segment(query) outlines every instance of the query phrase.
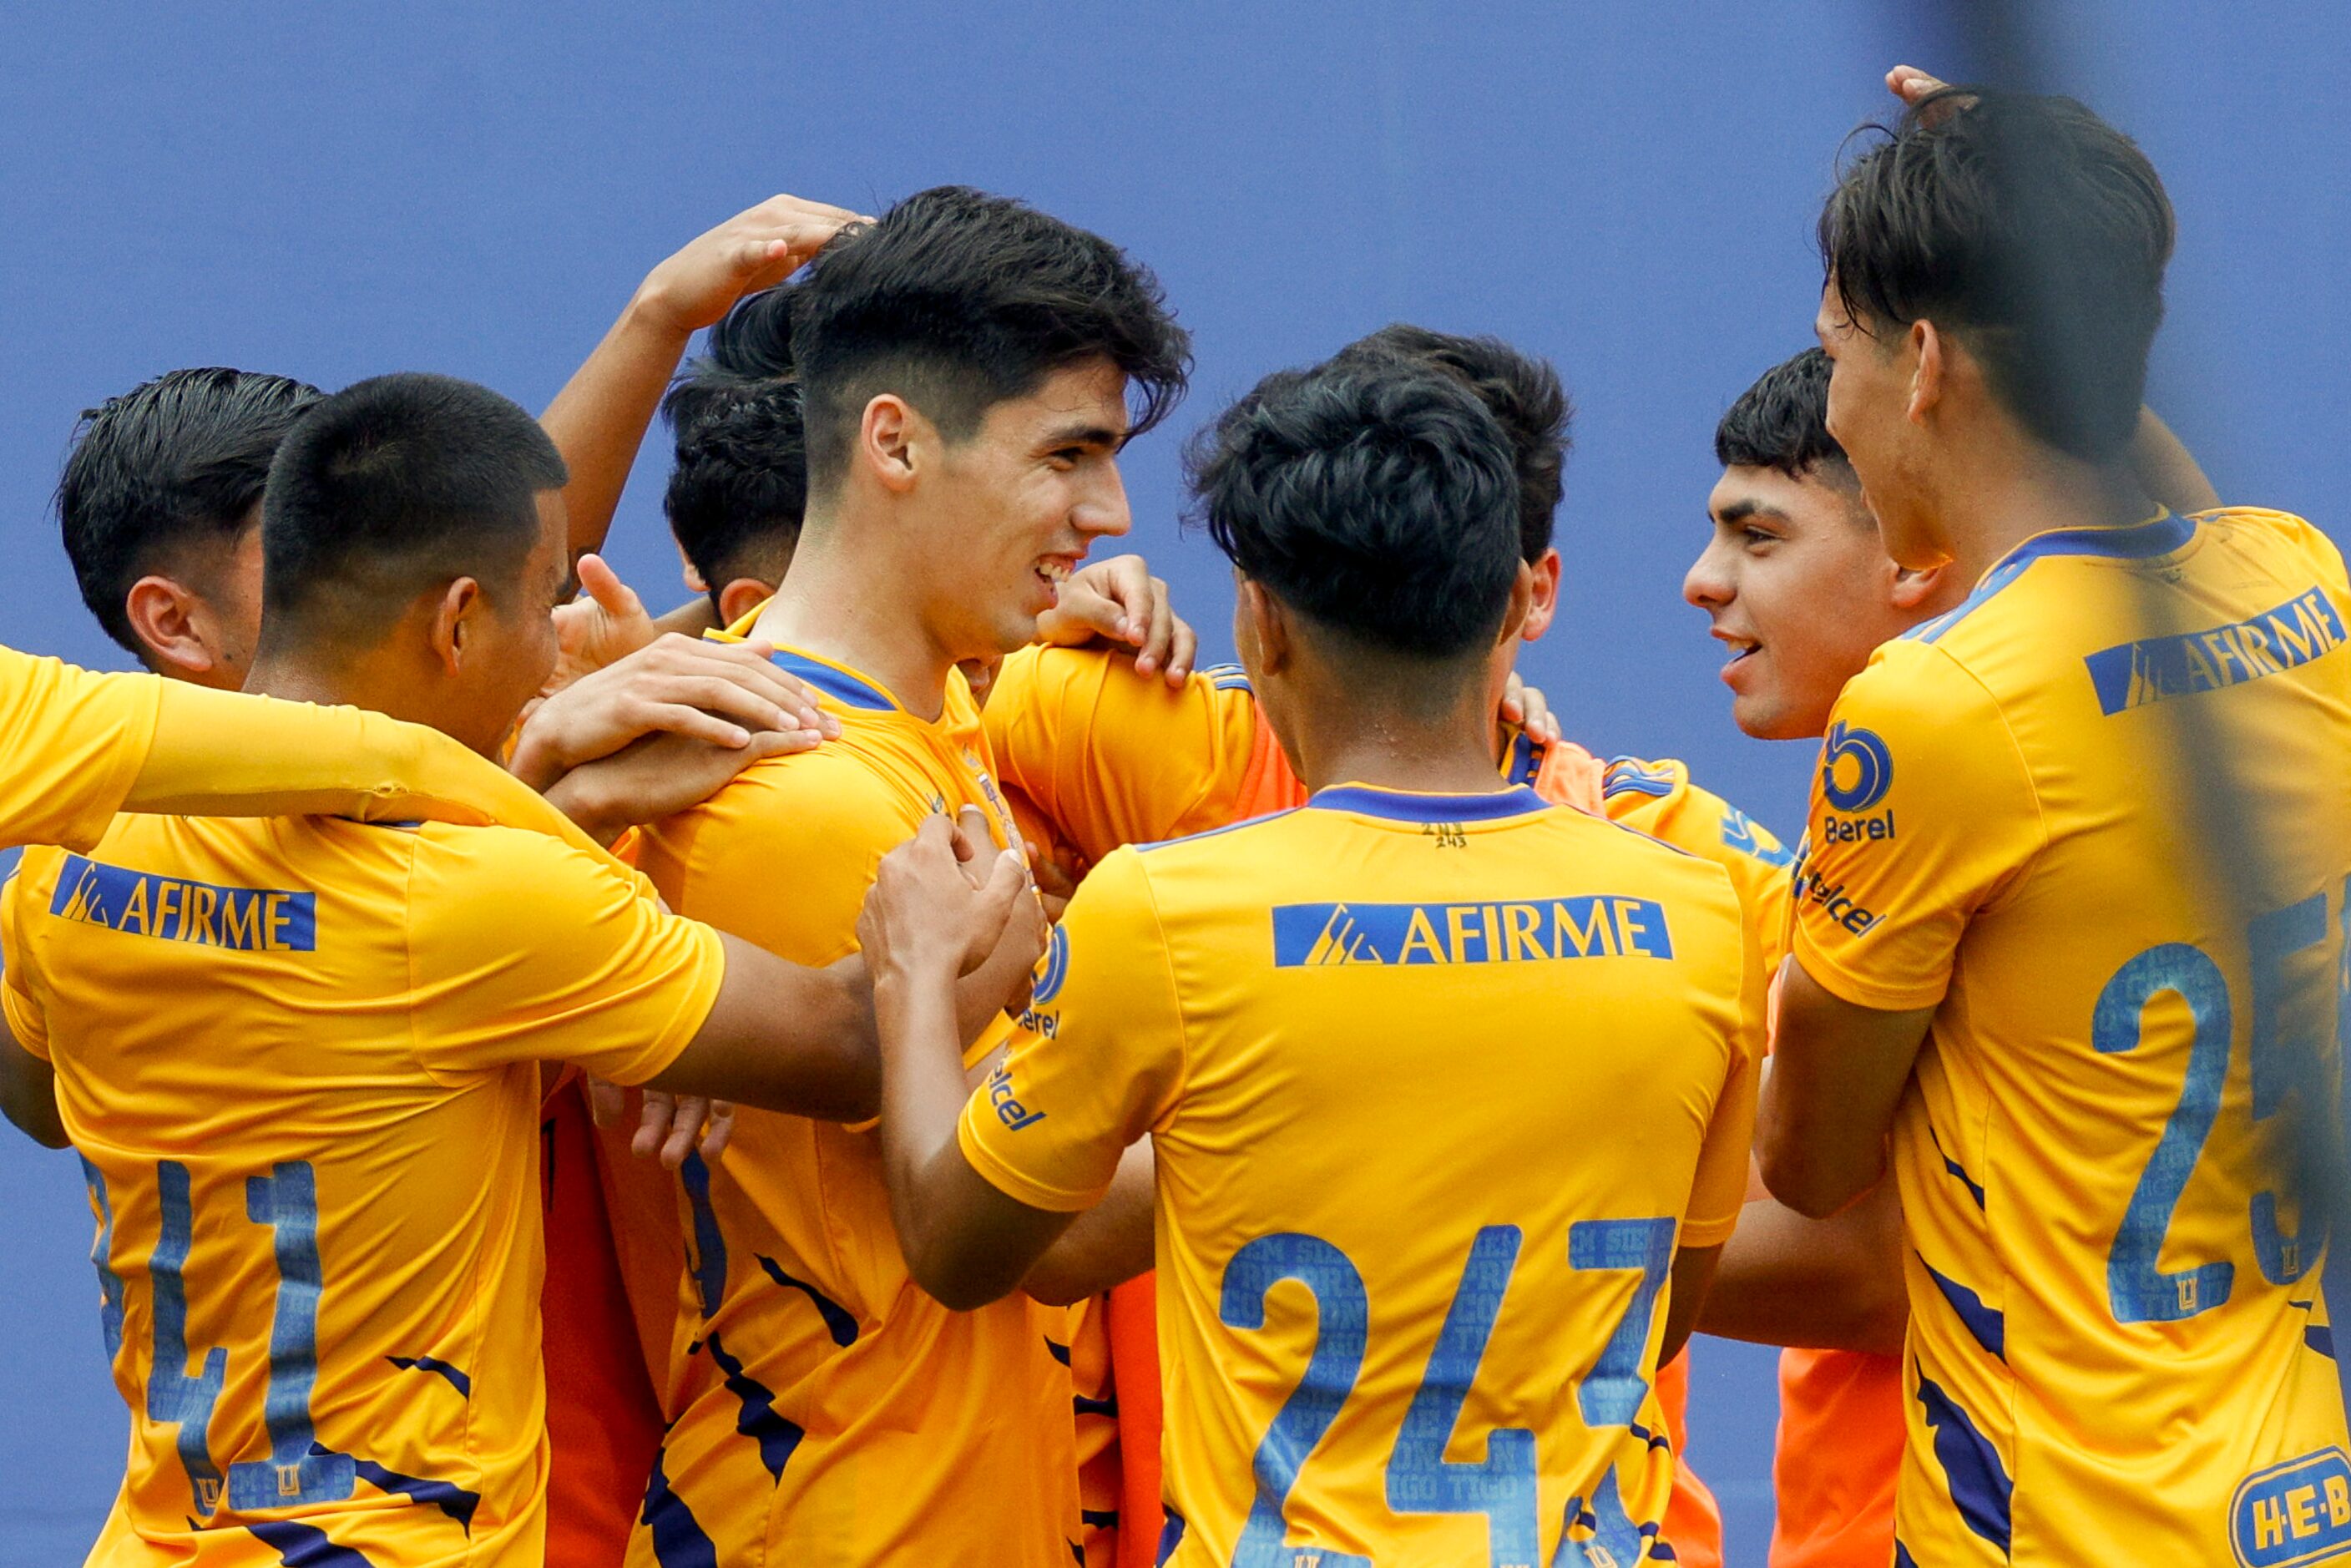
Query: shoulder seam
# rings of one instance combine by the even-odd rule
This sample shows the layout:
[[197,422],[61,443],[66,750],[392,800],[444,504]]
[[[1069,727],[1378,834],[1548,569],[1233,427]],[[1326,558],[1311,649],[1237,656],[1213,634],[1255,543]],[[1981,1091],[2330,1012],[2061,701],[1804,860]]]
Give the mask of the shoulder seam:
[[2039,843],[2032,857],[2017,868],[1982,909],[2005,901],[2011,892],[2029,879],[2041,857],[2049,850],[2052,841],[2046,809],[2039,791],[2038,782],[2016,736],[2003,703],[1974,670],[1938,643],[1928,643],[1949,665],[1982,693],[1998,720],[2034,810]]

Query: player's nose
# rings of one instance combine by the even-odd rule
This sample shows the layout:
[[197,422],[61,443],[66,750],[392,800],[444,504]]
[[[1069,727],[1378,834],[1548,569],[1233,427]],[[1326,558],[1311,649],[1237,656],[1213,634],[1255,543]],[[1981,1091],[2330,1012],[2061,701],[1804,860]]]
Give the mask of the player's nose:
[[1685,601],[1700,609],[1711,610],[1729,603],[1735,594],[1735,580],[1729,558],[1729,551],[1719,538],[1711,540],[1686,572],[1682,591]]
[[1073,527],[1089,538],[1123,536],[1131,530],[1132,521],[1128,500],[1117,463],[1113,460],[1100,464],[1071,509],[1070,518]]

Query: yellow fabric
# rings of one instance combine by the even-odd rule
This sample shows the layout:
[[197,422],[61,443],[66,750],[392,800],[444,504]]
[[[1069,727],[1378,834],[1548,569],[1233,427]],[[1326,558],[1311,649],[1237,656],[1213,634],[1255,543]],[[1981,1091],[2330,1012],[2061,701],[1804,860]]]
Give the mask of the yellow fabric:
[[[1673,1471],[1646,1376],[1662,1319],[1635,1300],[1646,1258],[1661,1273],[1674,1246],[1719,1244],[1735,1223],[1746,1186],[1762,978],[1722,871],[1520,789],[1474,797],[1422,796],[1348,787],[1301,810],[1105,859],[1078,891],[1045,958],[1034,1003],[1002,1069],[975,1092],[959,1129],[962,1149],[984,1177],[1026,1204],[1081,1208],[1105,1189],[1123,1145],[1149,1132],[1158,1161],[1160,1332],[1167,1401],[1166,1495],[1186,1524],[1176,1564],[1231,1562],[1253,1504],[1252,1458],[1314,1354],[1347,1359],[1369,1312],[1361,1377],[1317,1364],[1340,1406],[1336,1425],[1310,1448],[1281,1515],[1259,1524],[1257,1541],[1406,1562],[1487,1561],[1489,1527],[1527,1552],[1495,1560],[1548,1562],[1562,1531],[1635,1562],[1664,1508]],[[1394,1500],[1480,1489],[1401,1448],[1398,1428],[1418,1389],[1439,1404],[1448,1376],[1468,1386],[1468,1404],[1433,1441],[1466,1466],[1506,1427],[1529,1429],[1535,1458],[1459,1508],[1494,1513],[1422,1511]],[[1493,1309],[1501,1313],[1481,1352],[1426,1380],[1447,1312]],[[1621,1376],[1593,1372],[1625,1322]],[[1456,1299],[1475,1244],[1481,1260]]]
[[6,1023],[21,1042],[54,1064],[59,1108],[90,1180],[114,1379],[133,1415],[129,1474],[91,1563],[197,1562],[235,1568],[356,1552],[376,1566],[538,1562],[547,1469],[538,1339],[540,1061],[571,1061],[628,1083],[659,1073],[701,1028],[724,977],[716,935],[665,913],[632,873],[537,832],[436,825],[401,830],[327,819],[210,820],[126,816],[85,856],[33,849],[0,904]]
[[0,844],[57,843],[85,849],[104,833],[147,758],[154,736],[162,680],[150,676],[97,674],[52,660],[0,647]]
[[1909,1243],[1908,1448],[1896,1503],[1896,1535],[1917,1563],[2080,1563],[2126,1553],[2144,1563],[2304,1563],[2351,1544],[2351,1465],[2321,1282],[2324,1253],[2283,1175],[2295,1108],[2330,1119],[2340,1066],[2335,1018],[2351,844],[2351,654],[2342,648],[2351,605],[2339,554],[2314,528],[2279,513],[2228,510],[2124,528],[2040,535],[1991,570],[1966,605],[1880,651],[1838,700],[1814,792],[1795,896],[1794,954],[1815,981],[1862,1007],[1936,1011],[1892,1140]]
[[[671,1387],[683,1401],[629,1558],[635,1566],[687,1560],[708,1539],[719,1562],[808,1565],[984,1561],[1023,1568],[1066,1568],[1080,1531],[1071,1373],[1053,1354],[1068,1348],[1069,1312],[1015,1297],[972,1313],[946,1311],[912,1283],[898,1247],[873,1131],[744,1110],[723,1162],[688,1172],[685,1228],[692,1260],[674,1345]],[[811,752],[756,762],[701,807],[648,830],[639,862],[676,907],[799,963],[826,964],[856,950],[855,923],[879,860],[932,813],[976,804],[989,813],[999,844],[1013,836],[967,685],[952,674],[941,719],[924,722],[862,674],[788,648],[777,663],[811,683],[844,732]],[[975,1061],[1010,1033],[1008,1019],[973,1047]]]

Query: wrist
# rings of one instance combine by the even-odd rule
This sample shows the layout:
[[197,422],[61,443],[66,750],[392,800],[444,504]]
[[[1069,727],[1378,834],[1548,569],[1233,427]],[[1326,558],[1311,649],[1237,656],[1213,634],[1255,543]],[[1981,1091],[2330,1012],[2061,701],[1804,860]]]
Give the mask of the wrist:
[[657,274],[649,276],[639,287],[622,313],[618,325],[621,333],[675,341],[681,350],[695,329],[683,319],[683,314]]
[[605,791],[597,785],[592,770],[575,769],[561,775],[539,792],[554,806],[601,845],[609,848],[631,824],[616,810]]

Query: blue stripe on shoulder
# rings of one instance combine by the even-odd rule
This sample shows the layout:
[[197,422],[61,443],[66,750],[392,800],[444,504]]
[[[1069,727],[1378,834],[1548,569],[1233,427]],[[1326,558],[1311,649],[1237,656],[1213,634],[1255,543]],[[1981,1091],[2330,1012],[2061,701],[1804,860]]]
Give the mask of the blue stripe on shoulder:
[[1960,605],[1905,632],[1901,639],[1932,643],[2015,580],[2036,560],[2066,555],[2129,559],[2153,559],[2182,549],[2194,536],[2198,525],[2193,519],[2168,514],[2145,523],[2123,528],[2095,528],[2053,531],[2027,539],[1994,566]]
[[777,649],[770,660],[778,667],[851,707],[864,710],[893,711],[899,706],[883,689],[848,672],[788,650]]
[[1652,768],[1641,759],[1626,756],[1610,758],[1604,769],[1602,793],[1604,800],[1635,792],[1659,798],[1670,795],[1676,785],[1669,771]]

